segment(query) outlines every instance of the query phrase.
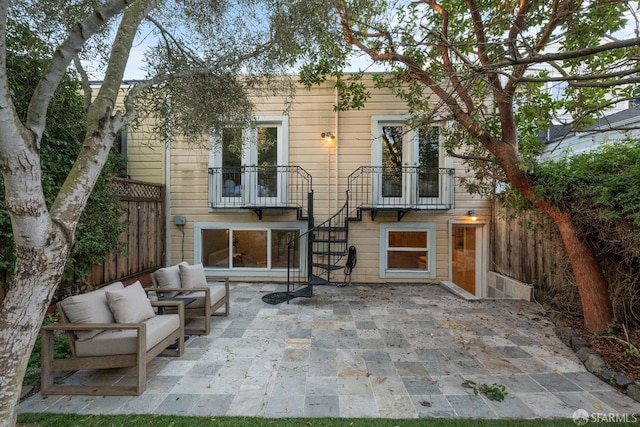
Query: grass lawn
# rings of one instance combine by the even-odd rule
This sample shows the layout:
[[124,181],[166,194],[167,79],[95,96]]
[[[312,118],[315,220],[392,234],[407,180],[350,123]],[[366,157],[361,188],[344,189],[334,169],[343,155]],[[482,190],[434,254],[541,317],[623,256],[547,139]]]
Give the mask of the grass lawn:
[[86,415],[64,414],[21,414],[18,418],[18,426],[25,427],[93,426],[116,427],[142,427],[153,426],[190,427],[205,426],[228,427],[261,427],[265,426],[278,427],[391,427],[422,426],[455,427],[532,427],[536,426],[553,427],[575,427],[575,423],[571,419],[543,420],[491,420],[437,419],[385,419],[373,418],[369,419],[359,418],[355,419],[345,418],[268,418],[246,417],[186,417],[167,415]]

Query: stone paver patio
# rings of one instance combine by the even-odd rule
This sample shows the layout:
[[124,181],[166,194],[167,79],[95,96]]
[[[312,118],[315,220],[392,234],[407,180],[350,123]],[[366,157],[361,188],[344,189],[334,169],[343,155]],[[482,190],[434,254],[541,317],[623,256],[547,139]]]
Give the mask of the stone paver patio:
[[[520,301],[466,301],[435,285],[355,285],[343,288],[316,287],[313,298],[292,300],[290,304],[270,305],[260,300],[264,294],[283,290],[284,285],[231,283],[231,315],[226,318],[213,318],[211,335],[189,338],[183,358],[158,358],[149,365],[147,389],[142,395],[133,397],[43,396],[36,394],[20,404],[19,412],[46,412],[92,414],[112,414],[141,413],[214,416],[303,417],[444,418],[571,418],[576,410],[607,414],[639,414],[640,405],[589,373],[571,350],[555,336],[552,325],[536,304]],[[133,382],[126,370],[76,373],[66,381],[97,383]],[[494,402],[461,386],[464,379],[480,383],[505,385],[508,394],[504,402]]]

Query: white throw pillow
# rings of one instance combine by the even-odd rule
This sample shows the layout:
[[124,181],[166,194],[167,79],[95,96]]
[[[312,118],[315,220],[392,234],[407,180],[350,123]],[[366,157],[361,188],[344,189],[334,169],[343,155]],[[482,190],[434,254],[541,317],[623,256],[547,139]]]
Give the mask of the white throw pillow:
[[[173,266],[161,268],[154,272],[153,276],[158,287],[165,289],[181,289],[181,283],[179,265],[188,265],[188,263],[183,261],[183,262]],[[174,296],[179,292],[165,292],[166,296]]]
[[[107,303],[105,294],[107,290],[123,289],[124,285],[120,282],[114,282],[114,283],[90,292],[69,297],[59,303],[70,323],[114,323],[114,317]],[[86,331],[76,331],[75,334],[79,340],[87,340],[99,334],[103,330],[88,330]]]
[[207,287],[207,280],[202,263],[194,265],[179,265],[180,278],[183,289],[196,288],[200,288]]
[[155,316],[151,303],[146,294],[139,281],[136,281],[135,283],[124,288],[124,289],[106,292],[106,298],[109,306],[117,323],[133,324],[142,322]]

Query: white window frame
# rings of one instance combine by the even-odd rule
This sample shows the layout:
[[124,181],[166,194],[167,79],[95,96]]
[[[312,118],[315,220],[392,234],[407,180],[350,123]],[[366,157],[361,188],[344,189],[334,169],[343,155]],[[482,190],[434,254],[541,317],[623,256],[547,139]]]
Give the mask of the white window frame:
[[[202,242],[202,230],[224,230],[228,229],[232,231],[267,231],[267,245],[268,251],[271,247],[271,230],[275,229],[280,230],[287,230],[298,231],[300,235],[306,232],[306,227],[299,222],[270,222],[266,223],[248,222],[194,222],[194,263],[203,263]],[[251,268],[249,267],[235,268],[231,267],[227,268],[211,268],[205,267],[206,275],[214,276],[279,277],[287,277],[287,268],[270,268],[271,260],[270,250],[267,254],[268,260],[268,266]],[[300,259],[299,261],[300,269],[306,268],[306,245],[300,244]]]
[[[262,115],[254,118],[250,127],[241,129],[243,142],[241,161],[241,166],[257,166],[257,127],[277,127],[278,148],[277,157],[277,166],[288,166],[288,115]],[[222,167],[222,153],[221,134],[212,132],[209,139],[210,143],[209,158],[208,164],[210,168],[217,168]],[[286,191],[278,191],[277,200],[257,200],[266,199],[258,196],[257,192],[243,192],[243,205],[254,204],[280,204],[285,205],[287,201]],[[216,195],[215,205],[222,208],[226,204],[237,205],[236,197],[223,197],[220,191]],[[279,181],[276,187],[283,189],[287,189],[286,174],[278,174]],[[222,189],[223,182],[215,182],[216,188]],[[256,200],[247,200],[247,194],[253,194]],[[241,185],[256,185],[251,182],[246,182]],[[221,180],[223,176],[219,175],[216,179]]]
[[[436,279],[436,223],[395,223],[380,223],[379,230],[379,274],[381,278],[425,279]],[[395,269],[391,270],[387,268],[387,254],[389,249],[388,242],[388,236],[390,231],[399,231],[404,232],[415,231],[427,233],[427,247],[426,249],[428,262],[425,270],[399,270]]]
[[[409,116],[405,114],[400,115],[372,115],[371,122],[372,147],[371,152],[371,165],[375,167],[382,166],[382,155],[383,149],[382,145],[381,130],[382,126],[399,126],[408,127]],[[392,205],[398,203],[403,205],[424,202],[424,200],[419,200],[418,183],[409,176],[403,177],[403,192],[401,198],[385,198],[384,203],[382,200],[382,190],[374,179],[372,192],[374,206],[380,203],[386,206]],[[409,128],[407,135],[403,140],[403,166],[409,166],[414,167],[419,166],[419,149],[418,132]],[[446,155],[443,145],[440,142],[438,155],[439,159],[439,168],[453,168],[453,159]]]

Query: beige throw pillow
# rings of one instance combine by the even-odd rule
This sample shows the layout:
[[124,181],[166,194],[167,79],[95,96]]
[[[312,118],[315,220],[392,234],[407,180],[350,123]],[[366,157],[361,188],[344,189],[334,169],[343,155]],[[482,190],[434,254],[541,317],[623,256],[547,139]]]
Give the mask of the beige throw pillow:
[[[188,262],[182,262],[178,264],[173,266],[161,268],[154,272],[153,276],[158,287],[165,289],[181,289],[180,273],[179,266],[182,265],[188,265]],[[166,292],[165,295],[168,296],[174,296],[179,292]]]
[[[83,294],[75,295],[67,298],[60,302],[60,304],[68,320],[72,323],[114,323],[114,317],[108,306],[105,294],[107,290],[123,289],[124,285],[120,282],[115,282],[102,288]],[[76,331],[75,334],[79,340],[87,340],[99,334],[103,330],[89,330],[87,331]]]
[[139,281],[136,281],[135,283],[124,288],[124,289],[106,292],[106,298],[109,306],[117,323],[136,324],[155,316],[151,303],[146,294]]
[[207,287],[207,281],[202,263],[194,265],[179,265],[180,277],[181,283],[183,289],[196,288],[200,288]]

